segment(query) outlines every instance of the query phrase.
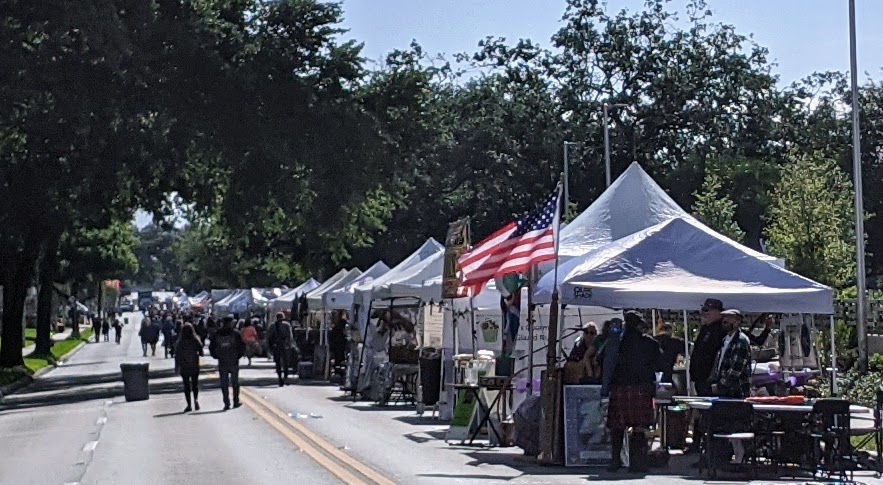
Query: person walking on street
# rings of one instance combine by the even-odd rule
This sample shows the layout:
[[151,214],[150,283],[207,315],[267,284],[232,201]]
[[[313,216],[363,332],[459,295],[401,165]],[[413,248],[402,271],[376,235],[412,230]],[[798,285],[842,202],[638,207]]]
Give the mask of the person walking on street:
[[112,315],[108,315],[105,319],[102,320],[101,332],[103,336],[103,341],[108,342],[109,341],[110,325],[110,321],[113,317]]
[[209,347],[211,356],[218,360],[218,370],[220,374],[220,381],[223,394],[224,410],[230,409],[229,387],[233,386],[233,407],[238,408],[241,404],[239,400],[239,394],[240,388],[238,379],[239,369],[239,359],[245,354],[245,346],[240,333],[233,328],[233,317],[225,317],[222,328],[215,332]]
[[161,329],[163,337],[164,358],[174,357],[174,345],[176,336],[175,331],[175,325],[170,316],[167,316],[164,321]]
[[147,357],[147,349],[149,344],[153,354],[155,356],[156,345],[159,339],[160,329],[159,325],[153,321],[150,317],[146,317],[142,322],[141,328],[139,331],[139,335],[141,339],[143,354],[143,356]]
[[280,312],[276,314],[276,320],[270,327],[268,331],[267,338],[268,345],[273,354],[279,385],[279,387],[283,387],[287,381],[289,370],[289,356],[293,346],[293,337],[290,323],[284,320],[284,314]]
[[114,317],[112,325],[114,330],[115,336],[115,341],[118,346],[121,342],[122,330],[122,324],[120,320]]
[[192,325],[186,323],[182,328],[174,347],[175,347],[174,355],[176,371],[182,378],[186,403],[185,413],[192,411],[191,403],[197,411],[200,410],[198,399],[198,392],[199,362],[200,358],[203,354],[203,343],[196,334]]
[[102,318],[96,317],[92,319],[93,335],[95,339],[95,343],[99,343],[101,335],[102,327]]
[[247,321],[244,323],[244,327],[241,331],[242,338],[246,346],[245,355],[248,360],[248,365],[252,366],[252,359],[259,351],[259,346],[256,326],[258,321],[255,317],[251,322]]

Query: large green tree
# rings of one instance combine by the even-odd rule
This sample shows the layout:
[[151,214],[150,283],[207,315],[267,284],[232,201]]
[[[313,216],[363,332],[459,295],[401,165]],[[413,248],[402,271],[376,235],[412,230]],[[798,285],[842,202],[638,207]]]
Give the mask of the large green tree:
[[841,288],[852,283],[856,268],[854,256],[855,236],[853,221],[853,187],[845,173],[841,170],[836,161],[821,154],[809,155],[795,155],[790,163],[783,169],[782,174],[772,193],[772,204],[769,208],[767,234],[770,252],[778,257],[784,258],[789,269],[828,285]]

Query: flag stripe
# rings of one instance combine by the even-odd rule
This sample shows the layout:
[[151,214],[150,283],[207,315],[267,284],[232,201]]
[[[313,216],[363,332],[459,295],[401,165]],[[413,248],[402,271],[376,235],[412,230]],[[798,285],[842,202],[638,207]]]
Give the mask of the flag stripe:
[[537,211],[525,215],[506,225],[485,239],[470,251],[462,255],[459,260],[462,276],[461,286],[479,290],[483,284],[492,278],[514,273],[525,272],[538,263],[555,259],[557,255],[557,234],[561,196],[560,184],[554,195],[545,202]]
[[[518,241],[517,244],[510,244],[505,247],[500,246],[499,249],[492,252],[485,252],[483,258],[474,258],[466,264],[461,266],[462,270],[468,273],[476,270],[480,267],[506,260],[507,258],[524,253],[528,253],[534,250],[534,246],[549,243],[554,246],[554,236],[551,230],[547,229],[534,237],[522,242]],[[509,246],[512,246],[510,251]]]

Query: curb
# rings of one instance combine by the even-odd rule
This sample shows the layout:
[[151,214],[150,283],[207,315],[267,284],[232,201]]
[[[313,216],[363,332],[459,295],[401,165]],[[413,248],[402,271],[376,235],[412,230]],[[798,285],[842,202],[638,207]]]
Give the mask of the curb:
[[49,365],[37,371],[32,375],[24,377],[14,382],[4,386],[0,386],[0,402],[5,397],[12,394],[33,383],[39,377],[57,368],[59,363],[63,363],[70,359],[76,353],[88,343],[83,340],[81,343],[59,358],[54,365]]

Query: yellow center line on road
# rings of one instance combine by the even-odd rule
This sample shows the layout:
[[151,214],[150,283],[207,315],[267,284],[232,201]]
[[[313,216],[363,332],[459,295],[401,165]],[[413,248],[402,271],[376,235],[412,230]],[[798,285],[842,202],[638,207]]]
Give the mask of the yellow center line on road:
[[303,425],[291,420],[289,416],[271,404],[267,400],[262,399],[253,392],[246,388],[241,388],[241,395],[245,395],[256,401],[260,401],[263,406],[277,417],[310,441],[321,448],[327,453],[342,463],[357,471],[370,480],[378,485],[396,485],[396,484],[373,469],[355,459],[351,456],[343,452],[323,438]]
[[[241,402],[317,463],[344,482],[350,485],[397,485],[395,482],[385,477],[375,470],[343,452],[316,433],[310,430],[305,426],[294,421],[284,412],[246,387],[240,387],[240,398]],[[209,378],[219,378],[218,372],[209,372],[204,375]]]
[[348,485],[367,485],[367,482],[359,479],[354,475],[306,441],[293,432],[290,428],[281,423],[268,412],[261,403],[254,402],[254,398],[247,395],[240,395],[242,402],[272,427],[276,430],[317,463]]

